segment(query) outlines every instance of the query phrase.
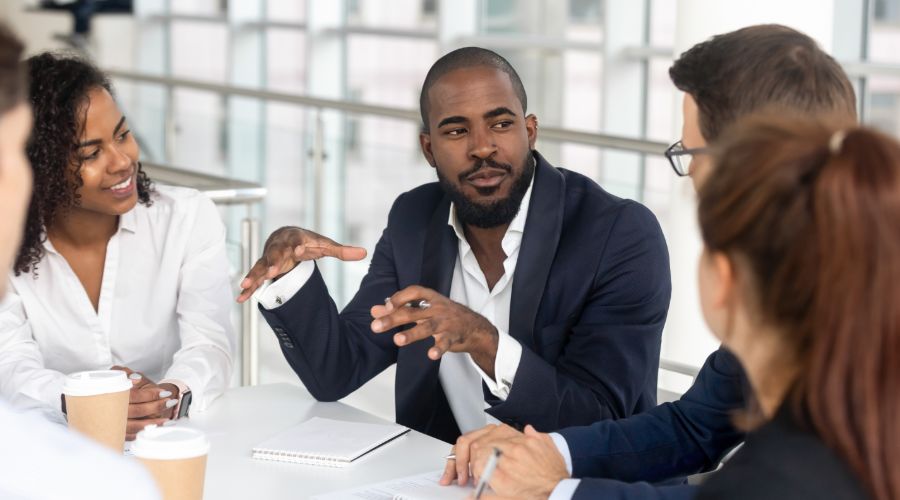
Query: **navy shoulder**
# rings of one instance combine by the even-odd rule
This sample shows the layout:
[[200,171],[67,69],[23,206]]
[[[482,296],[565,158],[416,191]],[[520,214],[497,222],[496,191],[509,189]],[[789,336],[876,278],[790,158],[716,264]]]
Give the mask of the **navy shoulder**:
[[614,209],[623,203],[628,201],[610,193],[605,190],[594,180],[582,174],[563,168],[556,167],[556,170],[562,174],[566,188],[566,196],[567,200],[575,201],[581,203],[589,203],[593,209]]
[[650,234],[658,234],[662,237],[662,229],[655,214],[646,206],[634,200],[626,199],[620,199],[619,206],[620,206],[619,221],[632,224],[638,230]]
[[632,223],[652,233],[662,232],[655,214],[642,204],[636,201],[619,197],[606,191],[594,180],[582,174],[563,168],[555,168],[562,174],[565,181],[567,212],[579,212],[586,209],[595,215],[597,222],[603,222],[609,217],[620,222]]
[[424,225],[429,221],[435,209],[444,197],[444,192],[438,181],[421,185],[398,196],[392,206],[388,218],[388,226],[398,223],[415,226]]

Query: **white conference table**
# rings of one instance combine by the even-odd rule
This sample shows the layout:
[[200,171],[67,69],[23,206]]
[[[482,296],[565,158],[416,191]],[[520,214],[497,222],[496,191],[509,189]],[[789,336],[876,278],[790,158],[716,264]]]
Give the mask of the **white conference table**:
[[287,384],[273,384],[231,389],[215,401],[206,411],[192,416],[187,421],[176,424],[203,430],[211,442],[206,474],[204,498],[212,500],[247,499],[255,500],[302,499],[313,495],[346,489],[406,476],[442,469],[445,462],[443,458],[450,449],[449,444],[413,430],[343,468],[331,468],[251,459],[251,448],[273,435],[314,416],[362,422],[385,423],[382,419],[342,403],[318,403],[304,388]]

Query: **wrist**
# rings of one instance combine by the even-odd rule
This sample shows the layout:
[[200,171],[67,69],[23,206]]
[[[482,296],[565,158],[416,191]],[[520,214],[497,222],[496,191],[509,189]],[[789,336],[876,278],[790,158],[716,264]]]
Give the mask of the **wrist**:
[[555,480],[549,480],[543,489],[542,494],[542,498],[549,498],[557,487],[564,479],[557,479]]
[[499,346],[499,332],[493,324],[487,323],[487,327],[483,329],[481,348],[481,351],[484,356],[489,358],[495,361]]
[[494,369],[499,343],[499,331],[491,324],[487,322],[487,326],[479,330],[478,341],[470,354],[475,362],[480,366],[485,373],[492,378],[495,378]]

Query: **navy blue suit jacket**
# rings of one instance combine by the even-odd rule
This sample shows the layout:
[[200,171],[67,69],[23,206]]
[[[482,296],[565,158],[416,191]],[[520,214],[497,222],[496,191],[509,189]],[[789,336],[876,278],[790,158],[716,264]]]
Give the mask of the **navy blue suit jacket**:
[[624,419],[598,422],[589,426],[564,429],[558,432],[566,439],[572,456],[573,476],[583,478],[574,495],[575,499],[602,498],[640,500],[656,499],[681,500],[693,498],[696,487],[687,485],[655,486],[650,483],[714,469],[727,451],[740,442],[744,435],[733,427],[732,420],[735,411],[745,408],[751,393],[745,374],[737,359],[729,352],[721,348],[709,356],[691,388],[677,401],[660,405],[639,415]]
[[[509,334],[524,347],[509,397],[502,402],[482,386],[490,415],[519,428],[529,423],[544,431],[611,418],[625,417],[655,406],[659,350],[671,292],[669,262],[664,238],[654,215],[642,205],[607,194],[595,182],[579,174],[553,167],[534,151],[537,163],[530,205],[512,286]],[[425,353],[434,344],[431,338],[398,349],[392,342],[392,333],[373,334],[369,309],[397,291],[411,285],[427,286],[448,297],[459,244],[448,222],[450,203],[439,183],[429,183],[399,196],[391,209],[386,229],[376,246],[368,272],[351,302],[339,314],[317,269],[299,292],[277,309],[260,309],[280,340],[284,356],[314,397],[329,402],[347,395],[396,362],[396,422],[452,443],[460,434],[438,377],[439,361],[431,361]]]

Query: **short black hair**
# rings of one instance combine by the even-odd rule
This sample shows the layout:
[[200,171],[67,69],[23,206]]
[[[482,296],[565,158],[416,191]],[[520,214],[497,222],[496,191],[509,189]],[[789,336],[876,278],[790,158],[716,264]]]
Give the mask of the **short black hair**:
[[519,75],[507,60],[495,52],[479,47],[464,47],[452,51],[439,58],[428,71],[421,90],[419,103],[424,132],[429,133],[429,108],[428,95],[431,88],[440,78],[454,70],[478,66],[487,66],[503,72],[507,74],[524,111],[527,111],[527,98],[525,90]]
[[670,77],[677,88],[691,95],[698,106],[701,133],[709,143],[717,139],[724,129],[743,116],[770,109],[839,120],[853,124],[857,121],[855,93],[847,75],[836,61],[821,49],[811,37],[784,25],[767,24],[751,26],[716,36],[691,48],[682,54],[669,70]]

